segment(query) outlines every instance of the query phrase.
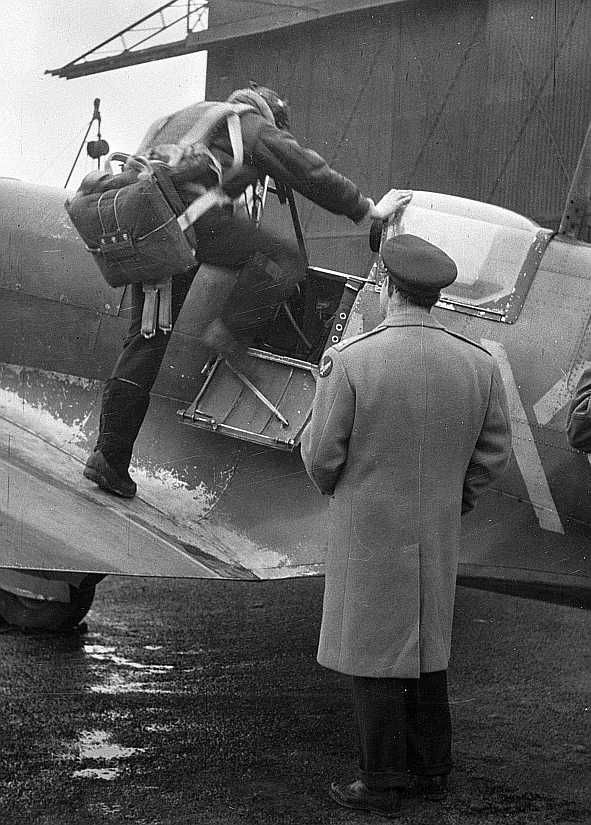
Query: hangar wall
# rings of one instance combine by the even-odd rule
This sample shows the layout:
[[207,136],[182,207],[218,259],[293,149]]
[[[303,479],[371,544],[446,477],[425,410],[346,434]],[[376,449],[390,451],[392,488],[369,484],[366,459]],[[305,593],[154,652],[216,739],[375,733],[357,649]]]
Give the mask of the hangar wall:
[[[253,78],[284,93],[293,105],[293,133],[357,183],[368,194],[377,198],[390,186],[446,192],[498,204],[528,216],[546,226],[557,226],[591,112],[591,58],[587,34],[591,29],[591,3],[585,0],[421,0],[353,13],[255,37],[229,48],[209,51],[207,97],[216,100]],[[366,239],[351,223],[300,200],[301,213],[313,263],[354,271],[365,268],[370,258]],[[215,26],[216,5],[212,4],[209,26]]]

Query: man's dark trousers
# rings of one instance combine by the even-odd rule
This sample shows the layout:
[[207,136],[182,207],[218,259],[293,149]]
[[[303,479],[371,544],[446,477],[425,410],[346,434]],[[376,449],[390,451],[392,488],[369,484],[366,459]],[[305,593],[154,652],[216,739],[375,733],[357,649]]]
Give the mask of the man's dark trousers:
[[[255,227],[245,218],[233,215],[231,211],[215,208],[210,210],[195,225],[198,244],[195,257],[202,263],[240,270],[237,281],[226,307],[219,307],[219,313],[229,330],[241,344],[248,345],[255,333],[269,322],[277,305],[292,293],[297,283],[305,277],[306,271],[297,246]],[[131,289],[131,322],[124,346],[103,393],[99,435],[96,447],[115,468],[125,469],[129,466],[132,450],[149,405],[149,393],[156,379],[171,336],[158,330],[152,338],[146,339],[141,334],[141,322],[143,307],[143,293],[141,284],[134,284]],[[173,278],[172,293],[172,323],[176,321],[196,273]]]
[[417,679],[352,677],[353,701],[357,719],[360,749],[360,777],[371,790],[380,790],[407,786],[410,773],[420,776],[439,776],[448,774],[452,768],[451,751],[451,720],[448,699],[446,670],[423,674]]

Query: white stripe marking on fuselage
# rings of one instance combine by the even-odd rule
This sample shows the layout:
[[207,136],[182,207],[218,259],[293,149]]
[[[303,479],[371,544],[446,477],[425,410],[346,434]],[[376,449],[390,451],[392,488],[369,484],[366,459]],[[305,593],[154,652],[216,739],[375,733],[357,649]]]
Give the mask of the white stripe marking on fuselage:
[[512,444],[514,454],[528,492],[529,497],[541,528],[553,532],[564,534],[564,529],[551,493],[537,447],[523,406],[506,351],[501,343],[482,339],[482,344],[497,360],[507,394],[513,433]]
[[584,361],[567,375],[564,376],[560,379],[535,403],[533,408],[538,422],[541,426],[547,425],[565,406],[569,404],[572,396],[572,392],[570,388],[576,386],[584,370],[591,365],[591,361]]

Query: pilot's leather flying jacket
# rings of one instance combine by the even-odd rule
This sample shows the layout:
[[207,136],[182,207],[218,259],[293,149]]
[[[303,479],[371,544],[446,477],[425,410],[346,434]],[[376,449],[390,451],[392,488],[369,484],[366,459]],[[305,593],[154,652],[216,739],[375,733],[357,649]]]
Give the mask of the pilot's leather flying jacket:
[[[326,210],[349,218],[358,223],[366,216],[370,205],[369,201],[352,181],[332,169],[324,159],[314,151],[300,145],[292,134],[269,123],[259,114],[253,111],[245,113],[241,118],[245,161],[256,167],[261,177],[268,175],[276,181],[283,183]],[[219,152],[223,164],[225,155],[231,158],[229,142],[226,134],[221,134],[210,146],[214,153]]]
[[591,452],[591,367],[587,367],[580,379],[569,407],[567,419],[567,437],[571,446],[585,452]]
[[[369,212],[370,202],[352,181],[332,169],[324,159],[314,151],[300,145],[290,132],[276,128],[271,111],[261,97],[248,91],[247,98],[241,93],[232,95],[233,102],[249,107],[251,111],[241,112],[240,119],[245,164],[254,167],[262,180],[268,174],[275,182],[285,184],[326,210],[338,215],[343,215],[356,222],[361,221]],[[207,106],[219,106],[220,102],[207,101],[195,104],[157,121],[151,126],[135,153],[142,156],[159,144],[178,144],[187,140],[187,136]],[[227,126],[223,123],[207,140],[208,148],[219,161],[224,171],[232,165],[233,155]]]

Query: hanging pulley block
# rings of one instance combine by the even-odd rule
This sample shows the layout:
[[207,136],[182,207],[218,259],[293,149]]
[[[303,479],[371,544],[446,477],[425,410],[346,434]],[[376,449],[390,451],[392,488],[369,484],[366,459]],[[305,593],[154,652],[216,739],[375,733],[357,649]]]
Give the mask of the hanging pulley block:
[[87,153],[92,159],[97,159],[108,154],[110,149],[109,145],[107,141],[103,139],[99,139],[87,142]]

